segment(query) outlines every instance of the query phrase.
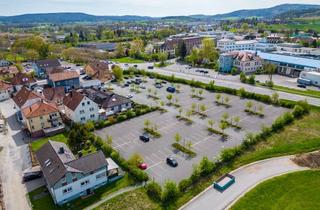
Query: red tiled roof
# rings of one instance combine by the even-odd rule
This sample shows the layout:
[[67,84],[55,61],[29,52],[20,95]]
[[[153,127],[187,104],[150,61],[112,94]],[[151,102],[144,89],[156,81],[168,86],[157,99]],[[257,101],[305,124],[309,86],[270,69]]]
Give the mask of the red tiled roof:
[[42,96],[37,94],[37,93],[34,92],[25,87],[22,87],[20,91],[13,97],[13,99],[17,106],[21,108],[26,102],[28,100],[37,98],[42,99]]
[[43,95],[46,100],[50,101],[54,101],[57,102],[55,101],[60,100],[62,101],[65,95],[64,87],[51,87],[49,88],[45,88],[43,91]]
[[12,85],[6,82],[0,80],[0,90],[7,90],[13,87],[12,86]]
[[28,118],[32,118],[45,115],[56,112],[58,112],[58,109],[54,103],[49,103],[44,101],[40,101],[36,103],[35,103],[30,106],[23,109],[22,110],[23,115],[28,119]]
[[11,82],[12,85],[24,85],[32,83],[35,83],[36,81],[32,76],[24,73],[19,73],[15,75],[16,76],[12,78],[10,82]]
[[78,106],[81,102],[82,100],[85,96],[82,94],[74,90],[73,91],[68,94],[68,95],[64,97],[63,101],[64,102],[62,103],[70,109],[74,111]]
[[49,74],[49,79],[54,82],[66,80],[77,78],[79,78],[79,74],[75,71],[64,71],[66,72],[61,72],[57,73]]

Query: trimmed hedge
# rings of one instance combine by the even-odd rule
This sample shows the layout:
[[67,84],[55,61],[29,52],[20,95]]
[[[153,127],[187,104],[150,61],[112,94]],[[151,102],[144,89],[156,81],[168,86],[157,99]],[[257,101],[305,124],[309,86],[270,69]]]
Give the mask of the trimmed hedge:
[[196,155],[196,153],[192,151],[178,143],[173,143],[172,146],[178,150],[182,152],[191,156],[191,157],[195,157]]

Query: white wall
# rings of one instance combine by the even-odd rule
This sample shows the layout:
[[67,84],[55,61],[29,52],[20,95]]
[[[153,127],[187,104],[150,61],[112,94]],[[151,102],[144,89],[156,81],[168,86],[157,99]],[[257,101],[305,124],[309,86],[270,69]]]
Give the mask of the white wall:
[[[98,185],[108,180],[107,176],[101,178],[97,180],[95,176],[103,172],[107,173],[106,172],[106,169],[105,169],[88,176],[87,176],[82,179],[77,180],[77,181],[57,189],[53,190],[55,196],[58,203],[62,202],[62,201],[78,194],[83,191],[85,195],[85,191],[88,189],[93,188]],[[72,191],[68,192],[70,193],[63,194],[63,190],[70,187],[72,187]],[[82,186],[81,187],[81,182],[86,181],[84,180],[89,180],[89,184]]]

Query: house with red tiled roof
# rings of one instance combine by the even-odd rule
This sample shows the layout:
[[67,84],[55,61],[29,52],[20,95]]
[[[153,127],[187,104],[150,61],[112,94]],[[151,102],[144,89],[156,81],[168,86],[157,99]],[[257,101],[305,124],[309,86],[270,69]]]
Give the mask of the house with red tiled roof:
[[0,101],[3,101],[9,99],[11,95],[13,92],[13,86],[7,82],[3,81],[0,80]]
[[98,80],[104,83],[105,82],[107,82],[113,79],[113,75],[111,70],[110,69],[108,64],[104,62],[98,61],[94,61],[87,64],[84,69],[86,73],[91,79]]
[[84,94],[74,90],[64,97],[63,102],[64,109],[64,113],[68,118],[74,122],[81,123],[85,123],[89,121],[97,121],[99,118],[99,105],[89,98]]
[[64,126],[58,107],[53,103],[48,102],[41,100],[37,102],[25,107],[21,110],[24,127],[27,130],[31,137],[37,137],[50,135],[58,133],[63,131],[65,126]]
[[19,91],[23,86],[30,88],[36,85],[36,81],[32,76],[32,75],[24,73],[17,73],[14,77],[10,79],[10,83],[14,86],[14,91]]
[[48,80],[48,84],[52,87],[64,87],[66,91],[67,90],[75,89],[80,87],[80,75],[75,71],[65,71],[61,72],[58,72],[50,74],[49,73]]

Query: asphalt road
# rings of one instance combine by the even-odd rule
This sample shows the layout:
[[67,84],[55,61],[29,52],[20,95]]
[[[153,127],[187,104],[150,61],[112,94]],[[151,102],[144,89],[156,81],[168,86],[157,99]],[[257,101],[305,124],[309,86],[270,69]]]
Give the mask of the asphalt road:
[[[238,80],[234,80],[226,79],[224,75],[219,75],[215,72],[211,72],[206,75],[194,72],[193,70],[189,70],[185,68],[185,66],[178,64],[174,64],[167,67],[161,68],[156,67],[151,70],[146,67],[153,65],[153,63],[143,63],[141,64],[137,64],[139,69],[144,69],[148,71],[155,72],[165,75],[174,75],[178,77],[190,80],[193,79],[208,83],[214,79],[216,85],[238,89],[242,88],[242,87],[251,92],[268,95],[272,95],[274,92],[278,92],[280,98],[294,101],[307,100],[309,104],[311,104],[316,106],[320,106],[320,99],[316,98],[298,95],[277,91],[272,90],[265,88],[250,85],[242,83]],[[122,67],[125,69],[126,68],[122,63]]]
[[232,203],[242,196],[251,189],[263,181],[282,174],[289,173],[295,171],[308,169],[297,165],[291,161],[292,156],[284,156],[286,157],[274,158],[256,162],[240,168],[233,172],[230,173],[235,176],[236,182],[223,192],[222,193],[216,190],[211,186],[204,191],[198,196],[194,198],[179,210],[218,210],[227,209],[231,207]]

